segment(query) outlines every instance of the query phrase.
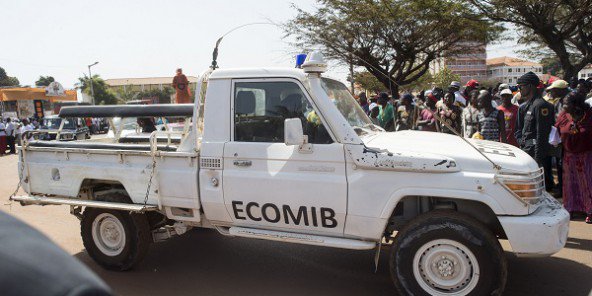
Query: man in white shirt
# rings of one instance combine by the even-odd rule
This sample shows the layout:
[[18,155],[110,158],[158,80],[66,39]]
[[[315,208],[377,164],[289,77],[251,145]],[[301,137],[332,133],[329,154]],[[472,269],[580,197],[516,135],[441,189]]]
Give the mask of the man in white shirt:
[[454,92],[455,98],[455,105],[459,106],[464,108],[467,104],[466,99],[460,92],[461,85],[460,82],[454,81],[450,83],[449,90],[450,91]]
[[15,126],[11,119],[7,118],[5,134],[6,132],[6,139],[8,146],[10,150],[10,154],[14,154],[16,153],[15,148]]

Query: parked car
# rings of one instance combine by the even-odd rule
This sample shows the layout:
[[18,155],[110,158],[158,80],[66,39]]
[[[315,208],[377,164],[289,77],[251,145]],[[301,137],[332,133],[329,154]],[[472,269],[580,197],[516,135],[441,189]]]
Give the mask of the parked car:
[[[45,140],[55,140],[59,133],[59,141],[68,141],[88,139],[90,138],[90,131],[88,127],[84,125],[82,120],[79,118],[61,118],[57,116],[49,116],[42,119],[42,124],[39,129],[41,131],[46,131],[46,133],[40,135],[38,139]],[[61,132],[58,132],[63,120],[63,126]]]

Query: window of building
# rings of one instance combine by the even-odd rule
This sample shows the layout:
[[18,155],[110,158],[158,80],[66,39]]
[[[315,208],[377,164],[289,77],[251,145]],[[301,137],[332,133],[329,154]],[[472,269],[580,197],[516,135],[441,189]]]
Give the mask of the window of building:
[[294,82],[282,81],[272,82],[236,82],[234,93],[234,141],[241,142],[263,142],[280,143],[284,142],[284,119],[298,118],[302,121],[304,134],[308,136],[309,143],[320,144],[327,144],[333,142],[319,117],[298,85]]
[[511,73],[512,72],[512,68],[508,68],[508,72]]

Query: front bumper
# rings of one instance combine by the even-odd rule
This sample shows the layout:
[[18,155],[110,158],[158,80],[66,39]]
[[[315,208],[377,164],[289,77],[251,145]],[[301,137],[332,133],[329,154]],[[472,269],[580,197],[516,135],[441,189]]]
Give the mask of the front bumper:
[[544,192],[545,197],[541,206],[533,213],[527,216],[502,216],[498,217],[501,224],[506,234],[513,251],[517,256],[532,257],[540,257],[549,256],[561,250],[565,245],[567,239],[570,219],[569,214],[560,203],[555,200],[550,194]]

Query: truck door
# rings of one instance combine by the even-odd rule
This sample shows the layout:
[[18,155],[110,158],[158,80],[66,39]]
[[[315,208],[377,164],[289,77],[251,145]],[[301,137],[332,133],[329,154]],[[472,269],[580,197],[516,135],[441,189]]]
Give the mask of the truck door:
[[[322,233],[339,236],[343,234],[346,211],[347,191],[345,170],[344,147],[332,139],[306,92],[297,80],[289,79],[233,80],[231,141],[224,145],[223,189],[225,205],[235,225],[299,232]],[[284,121],[288,118],[300,118],[303,124],[303,129],[313,147],[310,151],[303,151],[297,146],[288,146],[284,144]]]

